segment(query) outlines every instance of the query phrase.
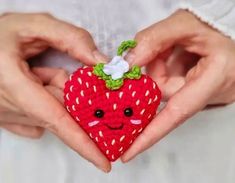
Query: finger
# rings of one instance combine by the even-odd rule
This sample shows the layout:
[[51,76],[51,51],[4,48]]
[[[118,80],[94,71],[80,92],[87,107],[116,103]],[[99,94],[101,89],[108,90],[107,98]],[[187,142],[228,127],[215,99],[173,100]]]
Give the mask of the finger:
[[[175,128],[178,126],[195,113],[205,107],[208,101],[222,84],[221,74],[222,74],[221,68],[223,68],[223,63],[216,64],[214,59],[214,63],[209,61],[201,60],[200,64],[195,68],[194,72],[191,76],[190,81],[187,82],[184,87],[179,90],[169,101],[166,106],[155,118],[146,128],[143,132],[137,139],[128,151],[124,155],[122,158],[123,162],[127,162],[141,152],[142,152],[151,146],[162,138]],[[213,64],[207,64],[211,62]],[[207,69],[201,69],[205,67]]]
[[[105,157],[100,151],[95,144],[78,125],[71,117],[65,109],[63,105],[54,97],[41,85],[35,82],[28,78],[18,69],[13,69],[16,76],[18,77],[12,78],[11,82],[6,82],[5,87],[9,95],[9,99],[10,99],[20,108],[22,108],[27,116],[33,117],[41,122],[39,126],[41,126],[48,129],[57,135],[62,141],[73,149],[86,159],[91,162],[104,171],[110,171],[111,167],[109,161]],[[6,74],[5,77],[9,75]]]
[[[188,15],[191,14],[187,12],[181,13],[183,12],[177,12],[165,20],[164,20],[151,26],[140,32],[136,35],[135,39],[138,43],[136,47],[129,52],[126,57],[127,61],[132,65],[138,65],[143,66],[155,59],[156,57],[172,47],[176,42],[180,43],[180,40],[185,40],[183,39],[194,37],[194,28],[191,26],[195,24],[192,20],[190,25],[184,23],[185,16],[186,17],[194,15]],[[184,15],[187,14],[187,16]]]
[[52,68],[46,67],[35,67],[31,69],[31,70],[35,75],[41,79],[43,83],[47,85],[51,85],[57,87],[61,89],[65,88],[64,87],[65,82],[69,79],[69,76],[67,72],[63,69]]
[[185,78],[182,76],[171,76],[168,70],[167,63],[168,62],[160,59],[157,59],[157,60],[150,63],[147,67],[147,71],[148,75],[156,81],[162,93],[162,98],[163,100],[167,100],[181,88],[185,83]]
[[13,123],[21,125],[34,126],[40,123],[41,122],[33,118],[29,118],[29,117],[20,113],[13,112],[9,111],[2,111],[0,115],[1,115],[0,118],[0,123],[5,124],[11,124]]
[[45,86],[45,89],[52,95],[62,104],[64,103],[63,94],[63,90],[56,87],[54,86],[49,85]]
[[63,21],[57,19],[48,14],[31,14],[30,19],[28,14],[22,14],[22,16],[26,16],[31,26],[27,30],[23,29],[19,35],[24,39],[29,40],[30,36],[33,39],[40,39],[46,41],[52,47],[64,52],[66,52],[71,56],[79,60],[85,64],[90,65],[95,65],[98,61],[102,63],[103,55],[97,49],[93,40],[89,32],[81,28],[72,25]]
[[5,129],[17,135],[30,138],[36,139],[40,138],[43,134],[44,133],[44,129],[40,127],[35,127],[23,125],[15,124],[1,124],[0,122],[0,127]]

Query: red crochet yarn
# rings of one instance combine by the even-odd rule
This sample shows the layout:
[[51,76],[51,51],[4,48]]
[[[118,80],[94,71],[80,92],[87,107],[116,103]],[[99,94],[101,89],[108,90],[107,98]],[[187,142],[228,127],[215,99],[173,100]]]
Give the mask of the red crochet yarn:
[[110,161],[114,161],[120,157],[130,146],[136,138],[153,118],[156,113],[156,110],[160,102],[161,94],[157,84],[149,77],[142,74],[140,79],[125,79],[123,86],[117,90],[110,90],[106,88],[104,80],[100,79],[95,75],[93,73],[93,67],[85,67],[79,69],[70,76],[70,80],[66,82],[64,91],[65,93],[64,98],[66,107],[71,115],[97,145],[103,153]]

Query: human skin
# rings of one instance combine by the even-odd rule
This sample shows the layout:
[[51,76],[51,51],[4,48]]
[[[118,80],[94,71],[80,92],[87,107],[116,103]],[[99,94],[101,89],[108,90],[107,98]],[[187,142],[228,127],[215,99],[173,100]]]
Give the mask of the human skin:
[[156,80],[163,94],[163,99],[167,101],[166,105],[146,128],[122,157],[122,162],[127,162],[156,143],[166,135],[183,123],[189,118],[208,105],[219,105],[232,103],[235,99],[235,45],[234,41],[201,21],[191,13],[185,10],[179,10],[166,19],[147,28],[137,33],[135,38],[138,43],[137,47],[130,51],[126,58],[132,65],[147,65],[147,73]]
[[85,133],[70,116],[63,106],[62,101],[64,82],[68,79],[68,75],[63,69],[41,68],[30,68],[26,60],[41,53],[49,47],[51,47],[63,52],[80,61],[87,65],[93,65],[99,60],[105,60],[104,56],[98,51],[90,35],[86,30],[79,28],[57,19],[47,14],[35,14],[11,13],[0,16],[0,110],[0,126],[14,133],[25,136],[34,138],[38,138],[43,134],[43,129],[47,129],[53,133],[67,145],[73,149],[89,161],[102,170],[106,172],[110,171],[111,167],[109,162]]

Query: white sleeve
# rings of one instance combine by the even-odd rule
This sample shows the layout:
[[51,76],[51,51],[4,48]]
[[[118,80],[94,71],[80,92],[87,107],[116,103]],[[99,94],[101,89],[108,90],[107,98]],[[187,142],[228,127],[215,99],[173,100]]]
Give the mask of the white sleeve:
[[182,0],[180,4],[179,8],[188,10],[189,11],[196,15],[200,20],[209,24],[209,25],[235,40],[235,0]]

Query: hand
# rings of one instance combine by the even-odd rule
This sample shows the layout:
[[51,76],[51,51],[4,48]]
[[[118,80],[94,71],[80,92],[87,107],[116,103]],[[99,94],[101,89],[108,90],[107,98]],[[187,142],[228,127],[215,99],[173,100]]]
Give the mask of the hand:
[[168,18],[147,28],[136,35],[136,39],[138,43],[137,47],[130,51],[126,58],[133,64],[142,65],[147,65],[147,71],[158,83],[163,94],[163,98],[168,101],[164,108],[146,128],[143,132],[137,139],[128,151],[122,157],[123,163],[128,161],[151,146],[196,113],[201,110],[206,106],[212,104],[227,104],[235,101],[235,43],[229,38],[224,36],[220,33],[199,20],[191,13],[183,10],[179,10]]
[[[109,171],[111,167],[108,161],[96,146],[70,116],[59,101],[54,95],[62,89],[67,76],[63,71],[49,69],[45,70],[38,68],[31,71],[26,61],[27,59],[40,53],[49,47],[52,47],[61,51],[66,52],[71,56],[88,65],[94,64],[99,60],[103,58],[101,54],[97,51],[96,47],[89,33],[83,29],[71,25],[62,21],[58,20],[47,14],[4,14],[0,19],[0,102],[0,121],[1,125],[13,131],[20,131],[19,128],[27,128],[29,131],[33,129],[37,131],[36,136],[40,136],[42,132],[40,127],[48,129],[61,139],[62,141],[88,160],[104,171]],[[51,81],[54,76],[58,76],[58,72],[60,72],[59,76],[56,81]],[[29,126],[38,126],[32,128]],[[34,137],[36,134],[30,134]]]

